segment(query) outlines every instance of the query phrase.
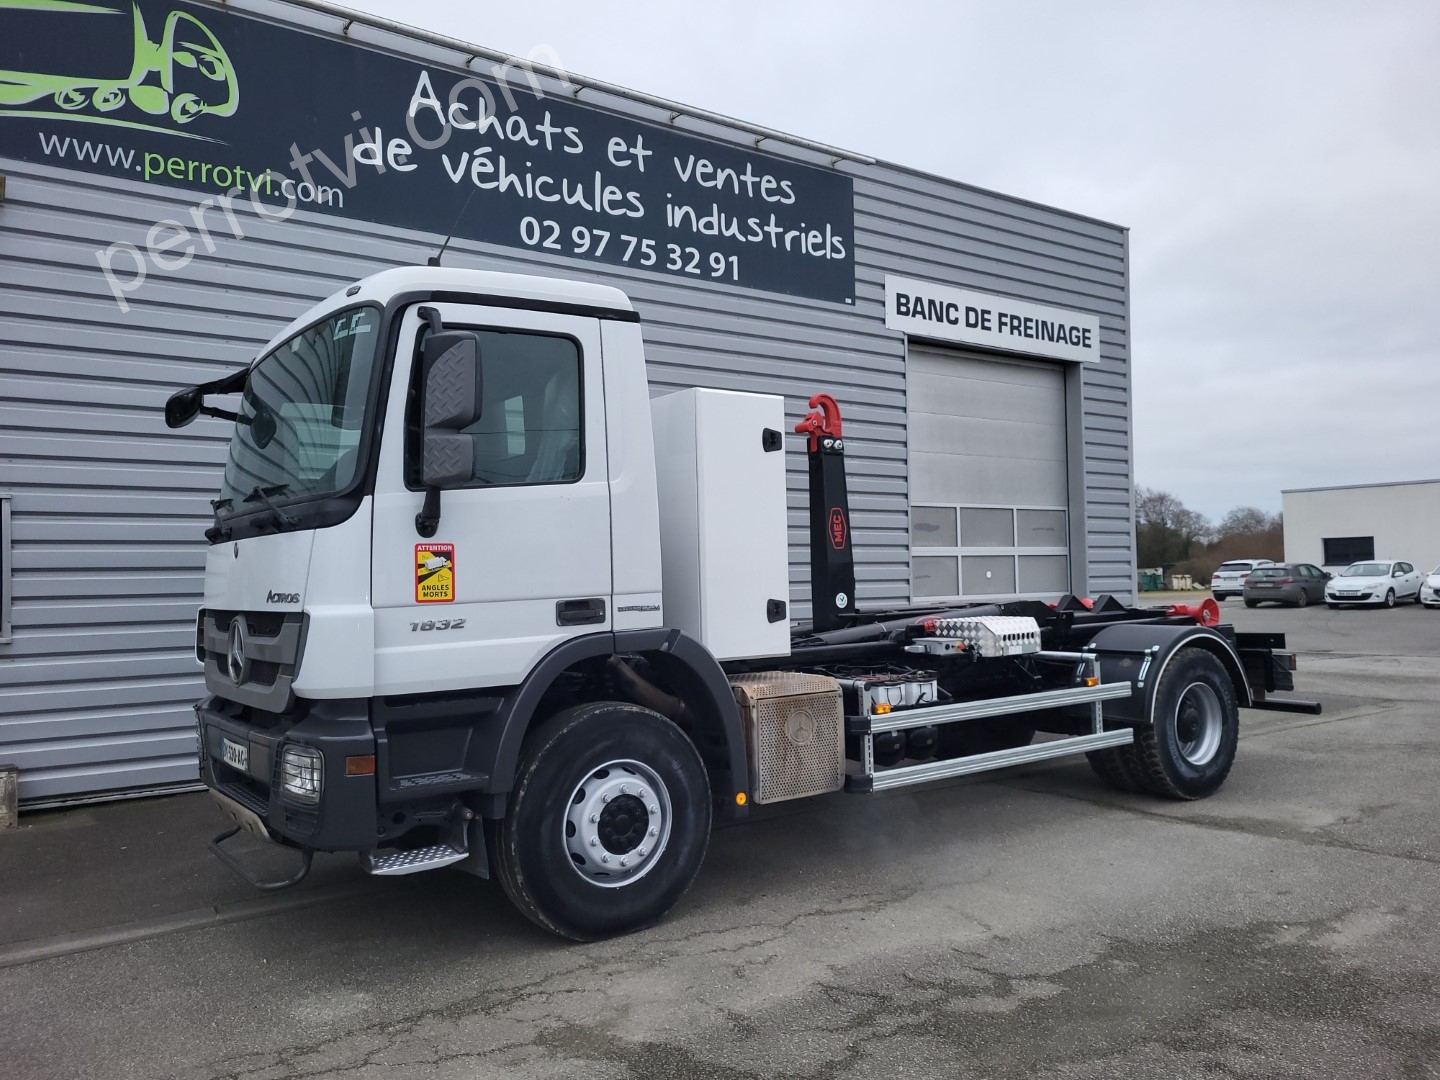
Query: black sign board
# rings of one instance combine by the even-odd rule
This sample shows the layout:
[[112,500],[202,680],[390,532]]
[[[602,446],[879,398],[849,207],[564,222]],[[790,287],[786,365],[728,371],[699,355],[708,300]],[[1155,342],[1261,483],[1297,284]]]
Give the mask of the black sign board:
[[402,60],[365,47],[215,8],[162,0],[0,0],[0,156],[220,195],[229,191],[277,214],[291,207],[702,280],[845,303],[854,297],[854,183],[844,175],[579,104],[571,94],[542,94],[523,68],[508,68],[505,79]]

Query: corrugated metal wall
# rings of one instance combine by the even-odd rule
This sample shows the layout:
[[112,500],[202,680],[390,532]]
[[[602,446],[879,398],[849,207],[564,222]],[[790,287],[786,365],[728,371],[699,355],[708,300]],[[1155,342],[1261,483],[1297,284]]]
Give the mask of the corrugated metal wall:
[[[288,320],[347,282],[388,266],[425,262],[439,238],[300,212],[284,224],[261,221],[247,208],[237,215],[246,236],[236,241],[217,214],[209,220],[217,248],[174,275],[154,275],[128,298],[132,310],[121,315],[98,268],[96,252],[119,240],[143,247],[148,228],[165,217],[186,220],[199,195],[0,159],[9,187],[0,211],[0,491],[14,492],[14,640],[0,647],[0,761],[21,766],[21,797],[29,800],[194,780],[193,700],[201,693],[192,640],[209,513],[228,437],[225,425],[204,419],[178,433],[165,429],[160,409],[171,390],[241,367]],[[855,308],[669,278],[524,251],[452,241],[446,264],[603,280],[627,289],[643,317],[654,391],[696,385],[784,394],[792,423],[813,391],[835,392],[844,410],[860,605],[904,602],[909,593],[904,339],[884,327],[883,275],[896,273],[1096,314],[1101,318],[1103,362],[1083,371],[1084,484],[1088,551],[1073,554],[1088,569],[1090,592],[1131,593],[1133,575],[1125,232],[1121,229],[888,166],[839,164],[855,177],[857,290]],[[808,614],[804,455],[790,455],[792,589],[796,614]],[[426,45],[403,51],[436,63],[454,59]],[[612,100],[615,111],[653,119],[643,108]]]

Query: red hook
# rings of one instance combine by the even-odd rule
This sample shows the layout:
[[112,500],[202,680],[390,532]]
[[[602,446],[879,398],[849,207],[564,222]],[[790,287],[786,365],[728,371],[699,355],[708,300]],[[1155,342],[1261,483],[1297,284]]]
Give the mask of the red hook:
[[833,396],[823,393],[817,393],[810,398],[808,404],[812,410],[795,426],[795,433],[808,435],[810,452],[815,452],[818,448],[818,440],[822,434],[837,439],[841,438],[842,424],[839,406]]

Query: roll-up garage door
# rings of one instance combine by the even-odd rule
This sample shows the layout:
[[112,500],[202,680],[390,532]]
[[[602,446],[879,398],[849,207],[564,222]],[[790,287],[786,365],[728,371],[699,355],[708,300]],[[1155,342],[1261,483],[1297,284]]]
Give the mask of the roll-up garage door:
[[1060,365],[980,356],[910,343],[907,358],[912,594],[914,601],[1030,597],[1051,599],[1069,589],[1067,448],[1064,369]]

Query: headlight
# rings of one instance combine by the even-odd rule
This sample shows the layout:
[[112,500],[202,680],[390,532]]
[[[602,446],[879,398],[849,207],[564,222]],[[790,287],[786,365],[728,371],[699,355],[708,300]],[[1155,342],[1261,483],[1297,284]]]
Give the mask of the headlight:
[[296,745],[287,745],[282,749],[281,766],[281,787],[284,794],[295,801],[307,803],[318,803],[323,781],[323,761],[319,752],[313,748]]

